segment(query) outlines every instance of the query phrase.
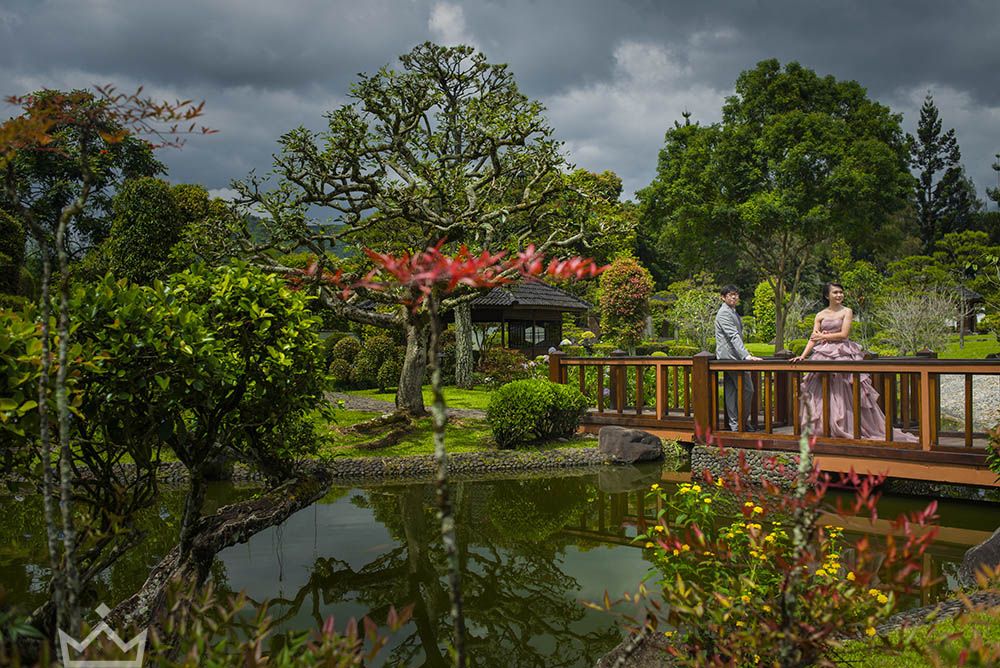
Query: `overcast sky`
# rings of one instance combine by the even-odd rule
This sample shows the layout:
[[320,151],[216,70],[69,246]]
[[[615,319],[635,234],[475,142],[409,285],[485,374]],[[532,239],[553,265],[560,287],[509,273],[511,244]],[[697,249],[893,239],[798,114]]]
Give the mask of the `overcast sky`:
[[278,136],[295,126],[323,127],[323,113],[347,101],[346,94],[359,72],[373,72],[424,40],[477,45],[492,61],[509,63],[524,93],[541,101],[572,163],[594,171],[613,170],[624,179],[626,198],[651,181],[665,130],[688,109],[701,123],[714,122],[739,73],[765,58],[799,62],[821,74],[859,81],[873,97],[904,116],[904,129],[913,132],[924,95],[932,91],[946,128],[955,127],[966,169],[985,200],[984,187],[998,185],[991,164],[1000,146],[1000,1],[807,1],[507,0],[456,2],[429,0],[0,0],[0,94],[19,94],[42,88],[68,88],[110,83],[125,91],[143,83],[152,96],[206,100],[205,124],[221,131],[215,136],[193,138],[182,150],[162,150],[172,182],[198,182],[220,194],[251,170],[267,173]]

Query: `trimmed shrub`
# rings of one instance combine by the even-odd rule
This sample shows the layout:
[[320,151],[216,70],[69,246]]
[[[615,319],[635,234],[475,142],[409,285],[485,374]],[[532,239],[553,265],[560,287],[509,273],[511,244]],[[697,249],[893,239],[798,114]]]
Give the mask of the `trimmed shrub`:
[[802,354],[808,342],[808,339],[794,339],[789,341],[787,346],[788,350],[792,352],[797,356]]
[[386,361],[393,357],[396,350],[396,345],[390,337],[385,335],[378,335],[365,340],[359,353],[355,359],[352,374],[352,381],[359,387],[378,387],[382,391],[385,387],[380,385],[378,378],[379,370]]
[[486,415],[498,447],[511,448],[534,441],[571,435],[575,431],[588,404],[586,399],[576,388],[539,379],[518,380],[502,386],[492,394]]
[[668,348],[668,354],[671,356],[677,356],[690,357],[700,352],[697,346],[677,343],[671,343]]
[[337,358],[335,354],[335,347],[339,341],[350,335],[345,332],[335,331],[329,334],[322,342],[322,343],[325,360],[328,366],[333,360]]
[[334,386],[342,388],[350,385],[351,380],[352,364],[344,359],[335,358],[330,362],[329,369],[329,375]]
[[649,356],[656,352],[667,352],[670,348],[671,343],[661,342],[643,342],[636,347],[636,355],[643,356]]
[[575,387],[567,384],[555,384],[555,396],[549,415],[549,430],[547,436],[553,438],[569,437],[575,433],[589,405],[587,398]]
[[400,378],[402,367],[402,355],[398,356],[392,356],[385,360],[378,370],[376,378],[378,388],[380,392],[385,392],[388,388],[397,386]]
[[352,336],[348,336],[342,338],[334,344],[332,352],[332,358],[341,360],[353,361],[361,351],[362,346],[359,340]]
[[568,345],[562,347],[562,352],[564,352],[566,356],[577,357],[582,357],[587,356],[586,348],[581,345]]

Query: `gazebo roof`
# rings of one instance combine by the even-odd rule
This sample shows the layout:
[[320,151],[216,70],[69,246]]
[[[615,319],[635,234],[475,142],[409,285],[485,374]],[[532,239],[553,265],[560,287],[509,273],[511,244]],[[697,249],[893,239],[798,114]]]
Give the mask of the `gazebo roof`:
[[591,308],[590,304],[559,288],[539,281],[531,281],[494,288],[487,293],[476,298],[471,303],[472,309],[483,308],[499,308],[518,307],[567,311],[584,311]]

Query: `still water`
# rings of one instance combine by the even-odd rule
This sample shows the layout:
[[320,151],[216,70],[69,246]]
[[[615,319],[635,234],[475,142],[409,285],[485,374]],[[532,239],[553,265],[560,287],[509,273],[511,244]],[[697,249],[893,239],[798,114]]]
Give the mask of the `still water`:
[[[629,544],[641,516],[656,515],[642,500],[650,484],[660,479],[660,469],[656,467],[603,469],[545,477],[457,482],[453,485],[470,648],[476,666],[590,666],[620,640],[615,618],[582,606],[583,601],[600,601],[607,590],[613,597],[634,589],[649,567],[642,550]],[[445,666],[450,628],[444,557],[435,516],[433,487],[427,483],[333,489],[326,497],[283,523],[221,553],[212,572],[222,590],[243,591],[255,602],[271,601],[271,613],[282,629],[310,629],[332,614],[341,628],[348,618],[369,615],[381,622],[390,606],[414,605],[413,620],[393,636],[381,655],[389,664]],[[0,530],[0,579],[12,602],[28,607],[39,601],[46,571],[39,503],[33,498],[0,497],[0,511],[5,519]],[[1000,525],[1000,506],[944,501],[940,507],[942,536],[924,562],[943,582],[910,604],[928,603],[954,586],[954,573],[964,551]],[[145,545],[114,566],[101,584],[100,599],[112,605],[134,591],[175,539],[181,494],[168,492],[145,520],[149,533]],[[886,496],[879,507],[883,518],[924,506],[926,499]],[[212,504],[225,504],[251,493],[221,484],[212,489]]]

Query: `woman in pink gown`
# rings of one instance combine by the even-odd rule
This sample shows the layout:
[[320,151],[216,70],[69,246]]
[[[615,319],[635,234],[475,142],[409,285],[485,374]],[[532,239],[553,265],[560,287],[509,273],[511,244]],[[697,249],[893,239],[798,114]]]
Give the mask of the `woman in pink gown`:
[[[818,361],[864,360],[861,346],[849,339],[853,316],[852,310],[843,305],[844,293],[842,286],[836,283],[826,283],[823,288],[828,307],[816,315],[812,334],[802,354],[790,361],[797,362],[807,358]],[[831,373],[829,380],[830,437],[854,439],[853,394],[853,373]],[[870,374],[860,374],[860,429],[862,439],[885,440],[885,415],[878,403],[879,396],[871,381]],[[823,435],[822,373],[809,373],[802,381],[800,412],[803,430],[815,435]],[[893,442],[917,442],[918,438],[899,429],[893,429]]]

